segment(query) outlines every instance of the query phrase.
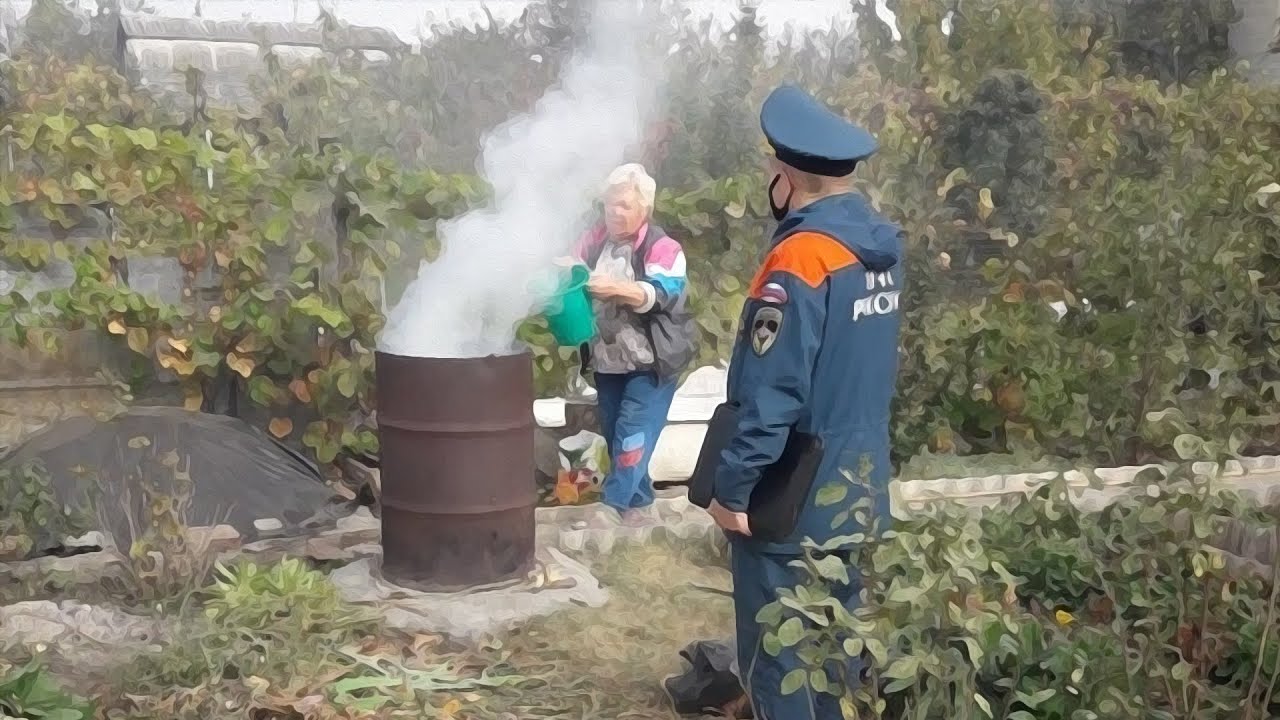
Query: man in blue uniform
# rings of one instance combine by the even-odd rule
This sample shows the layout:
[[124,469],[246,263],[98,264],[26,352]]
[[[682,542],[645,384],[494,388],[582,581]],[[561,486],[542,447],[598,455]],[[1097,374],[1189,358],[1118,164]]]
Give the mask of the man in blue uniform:
[[[806,689],[787,695],[780,693],[783,677],[802,665],[791,651],[775,657],[761,649],[763,630],[756,618],[760,608],[776,600],[778,590],[804,584],[804,572],[789,565],[802,555],[805,540],[821,544],[868,529],[873,520],[888,523],[889,421],[897,368],[899,325],[898,297],[903,282],[900,231],[875,213],[865,198],[853,192],[851,178],[856,165],[876,151],[876,140],[796,87],[784,86],[773,92],[763,105],[760,125],[772,148],[770,202],[779,225],[750,290],[730,364],[728,400],[736,409],[736,430],[719,457],[709,511],[731,539],[739,673],[759,720],[836,720],[841,717],[837,698]],[[819,440],[821,457],[810,487],[797,498],[794,529],[781,536],[753,536],[748,510],[763,472],[777,463],[793,434]],[[819,490],[834,483],[846,486],[843,500],[826,506],[818,501]],[[857,601],[856,571],[850,586],[831,589],[847,606]],[[851,543],[834,542],[837,552]]]

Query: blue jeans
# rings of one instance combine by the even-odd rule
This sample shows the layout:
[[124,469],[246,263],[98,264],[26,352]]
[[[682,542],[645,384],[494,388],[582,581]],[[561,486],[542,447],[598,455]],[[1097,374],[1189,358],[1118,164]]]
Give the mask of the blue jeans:
[[[785,648],[776,658],[762,648],[763,628],[756,618],[761,609],[776,600],[780,589],[792,589],[807,582],[805,570],[789,566],[798,556],[761,553],[740,539],[731,537],[730,554],[740,679],[751,700],[757,720],[839,720],[843,717],[837,696],[812,691],[808,686],[787,696],[781,693],[782,680],[790,671],[803,667],[793,648]],[[851,568],[849,585],[834,584],[829,588],[833,597],[852,612],[858,600],[860,585],[856,568]],[[849,678],[856,677],[860,664],[859,659],[851,658],[849,667],[844,669]],[[828,677],[835,680],[839,667],[827,667]]]
[[660,379],[652,372],[637,372],[625,374],[596,374],[597,404],[602,433],[607,443],[611,459],[611,468],[603,483],[603,503],[621,512],[629,509],[647,507],[654,502],[654,493],[648,467],[659,436],[666,423],[667,416],[676,388],[676,379]]

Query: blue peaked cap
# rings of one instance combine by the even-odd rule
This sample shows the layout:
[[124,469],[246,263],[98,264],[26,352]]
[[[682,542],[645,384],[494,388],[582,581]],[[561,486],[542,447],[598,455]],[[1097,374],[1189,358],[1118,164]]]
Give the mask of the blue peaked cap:
[[852,173],[857,163],[873,154],[878,148],[877,142],[870,133],[837,115],[799,87],[784,85],[774,90],[763,104],[760,116],[761,129],[781,162],[802,171],[822,176],[841,177]]

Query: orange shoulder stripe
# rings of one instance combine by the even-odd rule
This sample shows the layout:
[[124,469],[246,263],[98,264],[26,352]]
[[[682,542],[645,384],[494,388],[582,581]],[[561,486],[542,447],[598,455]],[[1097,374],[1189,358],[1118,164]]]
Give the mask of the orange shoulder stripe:
[[857,264],[859,260],[853,252],[830,236],[815,232],[800,232],[786,238],[769,252],[751,284],[749,297],[756,298],[767,279],[772,273],[781,272],[791,274],[813,288],[817,288],[832,274],[844,268]]

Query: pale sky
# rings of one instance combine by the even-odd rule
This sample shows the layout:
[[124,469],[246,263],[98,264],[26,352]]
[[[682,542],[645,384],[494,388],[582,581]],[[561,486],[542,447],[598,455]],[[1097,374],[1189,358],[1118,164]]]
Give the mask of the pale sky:
[[[487,6],[495,18],[505,20],[517,18],[526,4],[524,0],[201,0],[202,17],[219,20],[297,21],[307,23],[315,20],[322,5],[332,8],[340,18],[353,24],[386,28],[407,42],[412,42],[431,24],[446,22],[482,22],[484,17],[483,7]],[[758,0],[758,18],[768,34],[776,35],[790,28],[802,31],[828,28],[833,23],[849,23],[852,17],[849,0]],[[737,0],[685,0],[695,18],[716,17],[728,21],[737,6]],[[147,0],[147,6],[155,9],[158,16],[192,18],[198,0]],[[0,5],[9,4],[21,16],[29,9],[32,0],[0,0]],[[882,1],[878,3],[881,17],[891,18]],[[96,7],[93,0],[77,0],[86,8]]]

